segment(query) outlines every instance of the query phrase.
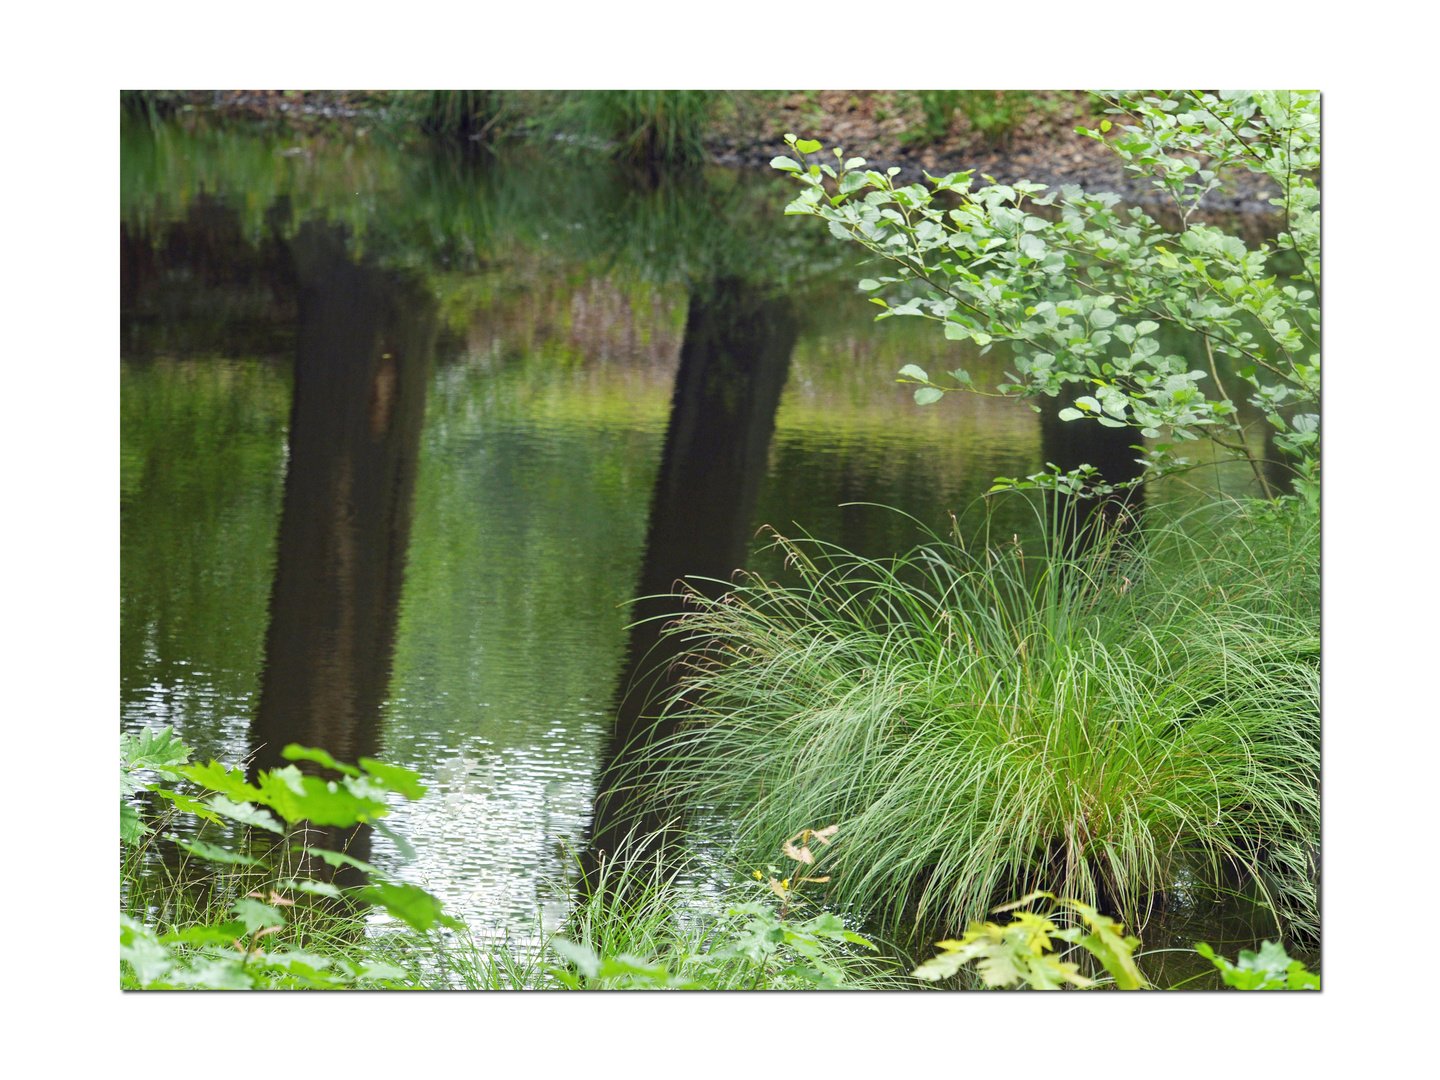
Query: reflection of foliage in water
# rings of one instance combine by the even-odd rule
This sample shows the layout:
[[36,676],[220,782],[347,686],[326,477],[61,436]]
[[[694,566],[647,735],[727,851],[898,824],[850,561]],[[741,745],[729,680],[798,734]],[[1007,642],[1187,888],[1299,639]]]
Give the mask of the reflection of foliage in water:
[[[376,139],[337,140],[248,126],[241,132],[222,124],[193,120],[184,126],[122,125],[122,219],[137,229],[180,217],[201,192],[228,198],[240,211],[246,233],[256,242],[274,226],[288,237],[301,221],[317,219],[348,224],[357,246],[389,260],[435,271],[481,269],[535,249],[608,268],[623,266],[654,281],[690,283],[735,275],[758,284],[794,285],[852,264],[853,256],[829,236],[818,236],[780,217],[787,191],[774,177],[716,169],[697,171],[638,170],[594,156],[571,160],[520,147],[497,158],[476,147],[428,146],[400,152]],[[285,210],[278,220],[266,213],[278,205]]]
[[[227,716],[242,730],[260,664],[283,474],[285,433],[289,401],[288,372],[262,363],[203,362],[121,367],[121,668],[127,720],[181,723],[189,738],[211,748],[221,744]],[[166,688],[160,697],[145,688]]]

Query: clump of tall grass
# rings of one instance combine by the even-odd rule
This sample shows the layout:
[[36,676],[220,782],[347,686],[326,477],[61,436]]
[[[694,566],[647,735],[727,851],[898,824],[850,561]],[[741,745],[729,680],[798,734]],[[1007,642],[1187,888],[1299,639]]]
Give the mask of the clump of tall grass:
[[716,92],[703,90],[597,90],[578,92],[572,95],[563,110],[563,120],[578,126],[585,134],[607,141],[615,158],[634,163],[693,163],[706,158],[704,140],[717,97]]
[[496,90],[429,90],[396,92],[395,110],[428,134],[457,138],[480,137],[491,131],[505,114],[506,102],[503,92]]
[[718,601],[694,595],[692,611],[675,626],[693,650],[688,673],[667,708],[685,710],[680,733],[656,747],[666,796],[729,809],[736,817],[743,858],[773,850],[799,820],[835,820],[842,838],[824,856],[831,901],[857,906],[887,925],[963,926],[997,901],[1038,887],[1115,911],[1138,928],[1182,870],[1217,889],[1253,887],[1291,929],[1319,932],[1311,862],[1319,836],[1318,526],[1267,526],[1247,510],[1208,524],[1170,523],[1039,559],[1016,543],[972,547],[937,539],[893,560],[869,560],[817,541],[776,540],[802,581],[791,588],[749,577]]

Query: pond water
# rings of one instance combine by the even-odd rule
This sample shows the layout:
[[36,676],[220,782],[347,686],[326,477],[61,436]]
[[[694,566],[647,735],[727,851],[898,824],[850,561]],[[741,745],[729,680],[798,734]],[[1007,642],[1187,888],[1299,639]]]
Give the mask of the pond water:
[[[1000,355],[979,356],[916,319],[875,322],[855,284],[859,253],[810,221],[781,216],[790,192],[782,177],[714,169],[683,177],[629,172],[596,159],[517,149],[497,159],[347,132],[316,135],[191,120],[167,127],[126,126],[122,146],[121,730],[171,724],[200,757],[235,761],[295,741],[418,769],[431,792],[390,819],[415,853],[373,836],[372,859],[433,890],[473,925],[525,936],[564,913],[564,882],[587,826],[629,645],[630,600],[689,573],[724,578],[736,565],[781,574],[759,530],[803,531],[873,556],[906,549],[922,537],[896,506],[937,532],[974,506],[994,478],[1113,449],[1071,443],[1025,404],[957,394],[922,410],[893,378],[907,362],[938,371],[963,362],[979,382],[998,382]],[[1001,534],[1031,532],[1023,506],[1011,501],[994,511]],[[1219,466],[1205,482],[1239,492],[1250,478]],[[1183,499],[1180,487],[1149,498]]]

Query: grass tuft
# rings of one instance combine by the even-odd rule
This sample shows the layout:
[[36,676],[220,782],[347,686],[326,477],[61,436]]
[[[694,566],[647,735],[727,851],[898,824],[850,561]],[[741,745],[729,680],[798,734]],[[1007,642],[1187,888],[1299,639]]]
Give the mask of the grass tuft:
[[1269,512],[1239,509],[1214,520],[1151,525],[1139,536],[1103,538],[1082,555],[1036,559],[1016,543],[971,548],[938,539],[894,560],[867,560],[818,541],[775,540],[803,580],[797,588],[748,579],[719,601],[693,596],[693,610],[675,627],[693,650],[688,674],[668,707],[684,710],[684,727],[655,750],[668,797],[728,810],[737,818],[741,859],[754,860],[775,849],[798,821],[838,821],[841,836],[816,871],[831,874],[829,902],[859,907],[892,928],[908,921],[961,928],[997,901],[1038,888],[1103,906],[1140,928],[1182,870],[1217,890],[1253,887],[1292,931],[1319,933],[1313,863],[1319,832],[1318,523],[1277,522]]
[[396,92],[395,107],[400,116],[418,125],[422,131],[432,135],[453,138],[482,137],[490,132],[504,115],[506,102],[500,90],[424,90]]
[[695,163],[706,159],[704,139],[718,96],[717,92],[701,90],[597,90],[574,93],[563,110],[563,119],[573,123],[586,134],[610,142],[612,154],[618,159],[638,164],[659,163]]

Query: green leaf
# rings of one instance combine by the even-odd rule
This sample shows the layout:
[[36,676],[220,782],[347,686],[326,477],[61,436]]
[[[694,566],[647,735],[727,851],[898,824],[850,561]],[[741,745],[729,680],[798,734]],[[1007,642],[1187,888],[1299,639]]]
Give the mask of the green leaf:
[[249,932],[243,922],[230,922],[225,924],[191,926],[168,934],[159,940],[166,944],[179,943],[199,945],[211,944],[215,945],[230,946]]
[[797,172],[801,169],[801,165],[790,158],[785,156],[777,156],[771,160],[770,164],[772,168],[779,170],[790,172]]
[[427,931],[437,924],[459,930],[464,928],[462,923],[443,912],[441,902],[431,894],[418,886],[405,883],[379,882],[360,891],[360,898],[381,908],[413,928],[422,931]]
[[822,145],[819,141],[802,139],[796,141],[795,147],[800,153],[807,154],[817,152],[822,149]]
[[241,802],[260,801],[260,791],[245,780],[244,771],[238,768],[227,768],[217,761],[212,760],[206,764],[186,766],[175,770],[182,776],[210,790]]
[[901,377],[909,377],[924,382],[928,382],[929,378],[925,370],[913,364],[907,364],[897,373]]
[[424,796],[427,789],[420,781],[420,773],[401,767],[376,761],[366,757],[360,757],[359,764],[368,774],[386,787],[403,795],[409,800],[418,800]]
[[957,951],[945,951],[931,958],[912,971],[912,976],[928,981],[937,981],[954,976],[969,959],[967,954]]
[[238,954],[234,957],[204,957],[190,966],[172,974],[168,982],[178,986],[189,986],[220,990],[236,990],[251,989],[255,983],[254,977],[245,970],[241,959]]
[[934,387],[920,387],[914,393],[914,399],[917,405],[926,405],[937,401],[944,396],[944,391]]
[[223,819],[208,804],[178,793],[161,788],[150,789],[154,795],[170,802],[179,810],[193,814],[208,822],[221,823]]
[[[257,808],[248,802],[234,803],[223,795],[213,795],[203,806],[218,814],[244,824],[265,829],[276,834],[283,834],[284,829],[266,810]],[[176,803],[180,806],[180,800],[176,798]]]
[[160,979],[175,966],[175,959],[170,949],[158,941],[151,929],[133,918],[122,914],[120,918],[120,960],[129,964],[140,984],[145,986]]
[[1102,328],[1113,325],[1117,320],[1117,316],[1112,312],[1105,308],[1097,308],[1092,309],[1089,318],[1093,327]]
[[356,974],[359,979],[376,981],[381,980],[399,982],[408,982],[411,977],[409,973],[403,969],[394,965],[377,961],[369,961],[361,964],[360,969]]
[[384,821],[378,820],[373,823],[373,827],[380,833],[392,841],[396,846],[402,857],[409,859],[415,859],[417,854],[414,848],[405,837],[388,827]]
[[944,325],[944,334],[947,340],[963,340],[971,336],[970,330],[961,324],[951,321],[947,321]]
[[260,778],[260,799],[272,807],[289,822],[307,820],[317,825],[347,826],[375,821],[390,811],[384,800],[366,794],[362,785],[357,792],[357,781],[347,778],[343,784],[305,775],[292,765],[282,769],[272,770]]
[[244,925],[247,932],[252,933],[266,927],[277,927],[285,925],[285,919],[278,909],[270,905],[248,897],[243,897],[236,901],[232,909],[238,918]]
[[144,824],[137,809],[128,803],[122,802],[120,806],[120,837],[123,843],[131,845],[137,845],[142,837],[153,831]]
[[1133,954],[1140,942],[1135,936],[1123,936],[1123,926],[1114,920],[1101,914],[1093,907],[1071,899],[1060,901],[1079,913],[1091,929],[1091,933],[1079,939],[1079,943],[1094,955],[1110,973],[1119,989],[1148,989],[1148,984],[1134,963]]
[[1067,407],[1059,411],[1058,418],[1063,421],[1071,421],[1082,418],[1085,414],[1076,409]]
[[360,776],[360,770],[354,766],[339,763],[327,752],[322,749],[304,747],[297,744],[289,744],[282,751],[281,757],[290,761],[306,760],[319,764],[323,767],[354,777]]
[[352,866],[369,875],[376,875],[381,873],[377,868],[366,862],[342,852],[319,848],[303,847],[297,844],[292,850],[306,854],[320,859],[332,867]]
[[123,735],[120,742],[122,766],[122,786],[125,782],[125,773],[145,769],[152,769],[165,772],[173,772],[173,767],[185,763],[192,752],[190,748],[182,744],[169,726],[158,729],[145,728],[139,735]]
[[283,879],[277,882],[277,887],[313,895],[317,895],[333,899],[340,899],[343,895],[342,890],[327,882],[304,879]]
[[872,291],[880,288],[881,284],[877,281],[868,278],[859,280],[857,287],[863,291]]
[[660,963],[647,963],[634,955],[626,953],[621,953],[614,956],[602,958],[598,974],[598,978],[607,979],[625,977],[637,977],[645,981],[668,982],[669,976],[667,969]]
[[592,949],[582,944],[575,943],[560,937],[553,937],[549,943],[552,949],[587,978],[594,978],[598,976],[600,968],[600,959]]
[[175,838],[179,847],[205,860],[222,863],[254,866],[263,865],[260,860],[247,856],[235,853],[200,840],[189,841]]

